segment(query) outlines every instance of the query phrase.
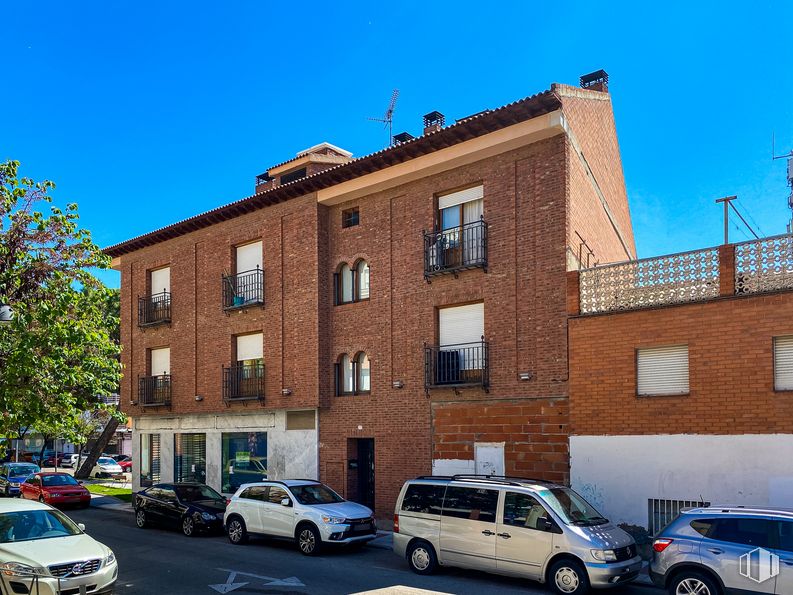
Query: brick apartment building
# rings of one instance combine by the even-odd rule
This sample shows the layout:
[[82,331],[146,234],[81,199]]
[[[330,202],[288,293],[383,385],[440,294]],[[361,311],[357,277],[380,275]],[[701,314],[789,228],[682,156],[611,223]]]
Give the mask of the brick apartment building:
[[417,474],[481,472],[533,475],[564,481],[568,479],[567,271],[585,265],[636,258],[607,77],[602,71],[581,79],[583,88],[554,84],[548,91],[444,125],[442,113],[428,113],[422,136],[396,135],[394,146],[360,158],[325,142],[259,175],[252,196],[108,248],[122,277],[123,408],[134,419],[134,488],[151,481],[200,480],[225,492],[258,477],[318,477],[350,498],[373,505],[381,518],[390,515],[402,481]]
[[683,507],[704,501],[716,505],[790,506],[793,501],[793,246],[792,236],[783,236],[569,273],[571,484],[611,519],[658,530]]

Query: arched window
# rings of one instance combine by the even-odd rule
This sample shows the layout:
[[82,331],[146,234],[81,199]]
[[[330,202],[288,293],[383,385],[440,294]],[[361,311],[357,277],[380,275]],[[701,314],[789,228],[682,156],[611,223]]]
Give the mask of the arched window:
[[355,381],[354,364],[347,353],[340,356],[336,365],[336,394],[341,395],[354,394]]
[[355,390],[356,394],[361,393],[369,393],[371,389],[371,372],[370,361],[368,357],[365,353],[361,352],[356,356],[355,362],[356,382]]
[[356,300],[361,300],[368,299],[370,294],[369,282],[370,272],[368,263],[361,259],[356,266]]
[[347,395],[368,394],[371,389],[371,367],[369,357],[363,352],[359,352],[353,359],[347,354],[340,355],[335,366],[335,375],[336,395]]
[[335,304],[338,305],[369,299],[370,293],[370,271],[368,263],[364,260],[360,260],[352,267],[345,263],[341,264],[334,275],[334,284]]

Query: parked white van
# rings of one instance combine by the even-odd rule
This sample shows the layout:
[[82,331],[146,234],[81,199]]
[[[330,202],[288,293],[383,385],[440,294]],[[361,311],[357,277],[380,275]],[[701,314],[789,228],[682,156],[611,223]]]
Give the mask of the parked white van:
[[632,581],[643,567],[634,539],[601,515],[581,496],[569,488],[558,484],[529,479],[489,476],[457,475],[450,477],[426,476],[407,481],[400,492],[394,515],[394,553],[406,558],[413,572],[429,575],[439,565],[455,566],[532,579],[549,585],[554,592],[566,595],[580,595],[594,588],[610,587]]

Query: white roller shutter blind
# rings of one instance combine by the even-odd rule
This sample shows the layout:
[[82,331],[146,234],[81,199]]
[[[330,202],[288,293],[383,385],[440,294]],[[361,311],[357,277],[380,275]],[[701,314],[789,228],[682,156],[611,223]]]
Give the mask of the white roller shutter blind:
[[257,334],[238,336],[236,339],[236,357],[237,361],[241,361],[263,359],[263,334],[259,333]]
[[439,309],[439,338],[441,346],[468,343],[480,343],[484,334],[484,303],[479,303],[462,306]]
[[236,273],[238,274],[254,270],[258,267],[259,269],[263,269],[262,260],[262,241],[240,246],[236,248]]
[[170,375],[170,348],[159,348],[150,350],[151,375],[155,376],[164,375]]
[[793,336],[774,337],[774,386],[776,390],[793,390]]
[[153,295],[164,291],[170,293],[170,267],[163,268],[151,271],[150,275],[151,281],[151,291]]
[[689,392],[689,353],[687,345],[678,345],[643,349],[637,350],[637,391],[639,395],[670,395],[685,394]]
[[479,185],[474,187],[444,195],[438,197],[438,208],[443,209],[471,201],[478,200],[483,198],[483,186]]

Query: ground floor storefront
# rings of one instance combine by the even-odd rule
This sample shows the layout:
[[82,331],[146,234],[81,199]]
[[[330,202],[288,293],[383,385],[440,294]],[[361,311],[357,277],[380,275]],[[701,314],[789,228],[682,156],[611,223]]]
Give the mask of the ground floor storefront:
[[318,478],[318,439],[316,410],[277,410],[265,412],[170,416],[142,416],[133,418],[133,491],[154,483],[193,481],[204,483],[225,494],[231,494],[244,483],[265,479],[294,478]]
[[793,497],[793,434],[714,435],[670,434],[666,435],[574,436],[570,438],[572,487],[614,522],[646,527],[652,534],[674,518],[682,507],[704,504],[719,505],[790,507]]

